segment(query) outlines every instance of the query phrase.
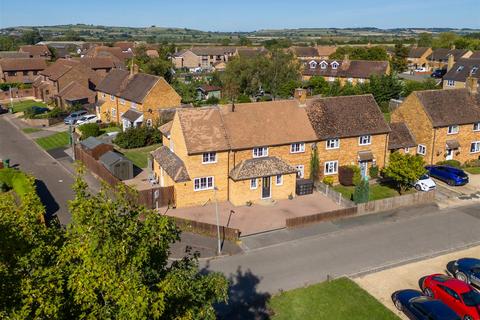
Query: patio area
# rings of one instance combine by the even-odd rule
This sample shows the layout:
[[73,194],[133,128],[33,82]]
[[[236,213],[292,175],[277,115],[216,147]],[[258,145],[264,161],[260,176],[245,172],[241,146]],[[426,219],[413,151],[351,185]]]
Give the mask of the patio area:
[[[218,202],[219,219],[220,225],[238,229],[240,230],[241,236],[245,236],[279,229],[286,227],[286,219],[295,217],[304,216],[341,209],[342,207],[330,199],[318,192],[304,196],[298,196],[291,200],[281,200],[274,202],[267,202],[250,206],[241,206],[235,207],[229,202]],[[161,213],[166,213],[167,215],[216,225],[215,204],[209,202],[207,205],[199,207],[172,209],[161,208]]]

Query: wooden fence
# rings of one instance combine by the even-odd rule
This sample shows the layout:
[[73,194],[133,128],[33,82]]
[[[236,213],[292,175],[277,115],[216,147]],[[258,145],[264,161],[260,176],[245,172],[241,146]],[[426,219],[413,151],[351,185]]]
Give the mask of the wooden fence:
[[75,159],[81,161],[89,171],[99,177],[113,187],[115,186],[122,181],[116,177],[106,168],[99,162],[94,158],[83,150],[80,145],[76,145],[74,151],[75,149]]
[[[181,230],[194,233],[201,234],[212,237],[217,237],[217,226],[213,224],[190,220],[182,218],[169,216],[174,220],[176,224]],[[240,235],[239,229],[232,228],[224,226],[220,226],[220,235],[222,240],[226,240],[235,241],[239,239]]]
[[333,220],[350,216],[357,215],[357,207],[348,207],[350,208],[345,208],[332,211],[326,212],[305,216],[290,218],[286,219],[286,228],[292,228],[320,222]]
[[428,192],[418,192],[411,194],[395,197],[388,198],[379,200],[371,201],[357,205],[358,210],[358,214],[362,214],[386,211],[402,207],[431,203],[435,201],[436,191],[430,191]]

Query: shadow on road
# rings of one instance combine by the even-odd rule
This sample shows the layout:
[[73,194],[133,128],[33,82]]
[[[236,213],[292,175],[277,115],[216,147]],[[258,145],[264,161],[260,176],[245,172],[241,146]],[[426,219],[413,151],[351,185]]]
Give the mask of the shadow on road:
[[60,208],[58,204],[48,189],[46,185],[43,181],[37,179],[35,181],[37,193],[40,198],[46,209],[46,219],[47,221],[51,221],[52,219],[56,218],[56,213]]
[[229,280],[230,285],[228,292],[228,304],[220,304],[216,306],[218,319],[229,319],[256,320],[269,319],[271,314],[268,309],[267,304],[270,297],[269,293],[262,293],[257,291],[257,287],[261,280],[249,270],[243,272],[239,266],[236,273],[230,275]]

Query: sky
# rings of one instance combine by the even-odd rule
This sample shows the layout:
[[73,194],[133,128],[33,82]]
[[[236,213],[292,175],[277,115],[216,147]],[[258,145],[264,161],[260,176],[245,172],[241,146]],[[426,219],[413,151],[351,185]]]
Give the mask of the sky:
[[140,27],[154,25],[161,27],[176,27],[196,29],[207,31],[251,31],[263,29],[274,29],[312,27],[373,27],[384,28],[407,27],[427,27],[480,28],[480,0],[304,0],[195,0],[115,0],[42,0],[0,0],[0,27],[69,24],[81,23],[99,25]]

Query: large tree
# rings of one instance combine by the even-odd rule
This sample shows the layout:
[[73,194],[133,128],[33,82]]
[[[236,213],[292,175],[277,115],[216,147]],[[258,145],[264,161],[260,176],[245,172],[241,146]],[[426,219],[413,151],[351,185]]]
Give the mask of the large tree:
[[409,53],[409,48],[404,46],[402,43],[396,43],[395,46],[394,51],[394,55],[391,61],[391,65],[393,70],[397,72],[403,72],[407,70],[408,66],[407,58]]
[[413,186],[416,181],[424,174],[427,172],[425,168],[425,164],[424,160],[421,156],[408,154],[403,154],[397,151],[391,154],[388,165],[383,171],[383,174],[387,177],[393,180],[396,184],[400,193],[404,192]]

